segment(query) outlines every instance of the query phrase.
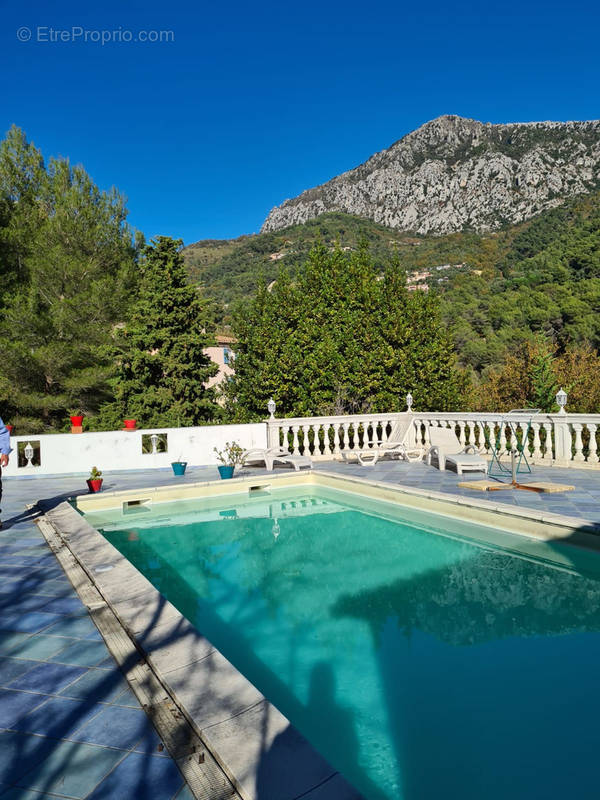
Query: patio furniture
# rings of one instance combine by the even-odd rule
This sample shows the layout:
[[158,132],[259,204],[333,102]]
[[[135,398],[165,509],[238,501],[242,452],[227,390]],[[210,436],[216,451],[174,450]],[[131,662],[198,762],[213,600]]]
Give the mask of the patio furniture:
[[378,460],[386,457],[397,458],[410,462],[420,461],[425,454],[426,448],[415,442],[410,442],[410,434],[414,429],[412,415],[407,414],[393,424],[388,440],[378,440],[373,446],[355,449],[342,449],[340,454],[345,462],[350,463],[355,461],[364,466],[367,465],[374,466]]
[[307,455],[293,455],[289,454],[283,455],[275,455],[273,458],[273,463],[289,464],[294,467],[295,471],[299,471],[303,466],[311,469],[313,465],[311,457]]
[[344,449],[340,451],[343,461],[347,463],[358,463],[362,466],[374,466],[377,462],[380,455],[380,450],[376,447],[371,448],[367,447],[362,449]]
[[259,465],[263,462],[267,470],[273,471],[273,461],[275,457],[284,456],[289,456],[289,450],[281,446],[266,448],[253,448],[245,451],[242,457],[242,465],[245,466],[252,464]]
[[279,447],[263,448],[254,448],[247,451],[243,454],[243,458],[242,465],[259,464],[264,463],[267,470],[271,472],[274,468],[274,462],[291,464],[297,472],[302,467],[307,467],[312,468],[312,459],[307,455],[292,455],[287,448],[280,446]]
[[487,461],[485,457],[481,456],[473,445],[469,445],[463,448],[453,429],[433,426],[429,428],[430,446],[427,456],[427,463],[431,466],[432,458],[436,458],[439,470],[444,472],[447,463],[454,465],[459,476],[466,471],[487,471]]

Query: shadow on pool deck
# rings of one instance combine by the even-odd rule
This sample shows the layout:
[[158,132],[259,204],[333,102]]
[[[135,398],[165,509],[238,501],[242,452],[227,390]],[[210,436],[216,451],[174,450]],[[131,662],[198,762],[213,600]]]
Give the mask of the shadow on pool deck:
[[[7,565],[4,551],[8,548],[15,554],[28,551],[27,545],[16,540],[13,545],[2,543],[0,550],[0,571],[4,578],[0,600],[0,644],[3,656],[0,665],[0,797],[26,797],[28,789],[43,793],[43,797],[104,798],[128,798],[160,800],[188,800],[192,797],[178,769],[164,750],[153,727],[108,653],[94,626],[52,555],[53,564]],[[140,660],[135,654],[126,665],[127,670]],[[161,611],[157,607],[155,617],[147,625],[152,628]],[[10,573],[13,580],[6,580],[6,573]]]

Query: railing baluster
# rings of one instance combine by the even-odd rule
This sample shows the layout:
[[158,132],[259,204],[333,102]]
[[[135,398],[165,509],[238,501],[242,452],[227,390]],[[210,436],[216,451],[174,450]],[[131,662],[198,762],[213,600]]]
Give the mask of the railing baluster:
[[572,426],[573,430],[575,433],[575,453],[573,457],[573,461],[580,462],[585,461],[583,450],[582,431],[583,425],[580,423],[573,423]]
[[587,423],[587,428],[590,436],[589,445],[588,463],[598,463],[600,459],[599,458],[597,452],[597,442],[596,437],[597,425],[593,423]]

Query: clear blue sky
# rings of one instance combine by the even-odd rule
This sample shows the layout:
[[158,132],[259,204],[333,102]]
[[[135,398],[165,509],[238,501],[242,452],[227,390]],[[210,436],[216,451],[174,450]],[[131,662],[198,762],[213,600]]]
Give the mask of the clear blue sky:
[[[492,122],[543,120],[591,119],[600,117],[598,39],[600,12],[594,3],[513,2],[485,4],[375,2],[276,2],[212,3],[127,0],[82,3],[69,0],[17,3],[0,0],[0,130],[16,122],[47,156],[63,155],[83,164],[102,189],[115,185],[128,197],[131,224],[150,236],[162,234],[183,238],[187,244],[202,238],[224,238],[257,231],[272,206],[357,164],[431,118],[448,112]],[[50,28],[70,32],[73,27],[96,31],[172,31],[173,43],[114,42],[101,45],[90,40],[48,42]],[[26,26],[31,32],[30,41],[18,41],[17,30]]]

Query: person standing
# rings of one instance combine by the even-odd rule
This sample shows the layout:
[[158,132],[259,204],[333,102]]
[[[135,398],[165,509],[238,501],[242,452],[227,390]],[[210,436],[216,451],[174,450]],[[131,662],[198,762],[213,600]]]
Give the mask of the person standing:
[[[0,503],[2,498],[2,469],[8,465],[9,461],[9,455],[11,450],[10,445],[10,435],[9,431],[4,424],[0,417]],[[0,517],[0,528],[2,528],[2,522]],[[1,513],[1,507],[0,509],[0,515]]]

